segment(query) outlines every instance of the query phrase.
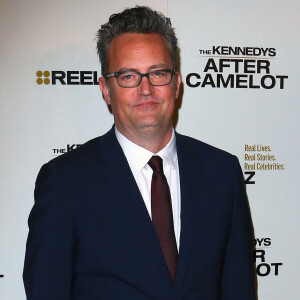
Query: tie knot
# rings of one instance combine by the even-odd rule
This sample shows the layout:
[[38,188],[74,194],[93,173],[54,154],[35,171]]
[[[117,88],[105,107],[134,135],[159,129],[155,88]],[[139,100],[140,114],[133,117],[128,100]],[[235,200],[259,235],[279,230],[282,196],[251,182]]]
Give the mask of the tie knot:
[[152,156],[148,163],[151,168],[152,168],[153,172],[158,172],[163,173],[163,165],[161,157],[157,156]]

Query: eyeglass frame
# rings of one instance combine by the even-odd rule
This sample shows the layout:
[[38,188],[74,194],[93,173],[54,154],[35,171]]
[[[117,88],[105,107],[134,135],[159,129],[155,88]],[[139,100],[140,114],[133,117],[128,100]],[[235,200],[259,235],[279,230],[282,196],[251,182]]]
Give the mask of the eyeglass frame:
[[[136,71],[132,71],[126,70],[112,73],[108,73],[102,76],[105,78],[105,79],[113,77],[115,77],[119,86],[123,88],[134,88],[139,86],[140,85],[143,78],[144,77],[146,77],[147,78],[149,83],[153,86],[163,86],[168,85],[172,82],[173,76],[176,72],[175,69],[157,69],[159,70],[154,70],[150,71],[147,73],[143,73]],[[129,86],[121,86],[118,80],[118,76],[128,72],[129,72],[137,74],[140,76],[140,79],[136,85],[128,87]],[[170,82],[169,82],[165,84],[159,84],[159,85],[151,83],[149,76],[152,73],[156,72],[159,71],[167,71],[171,73],[171,75]]]

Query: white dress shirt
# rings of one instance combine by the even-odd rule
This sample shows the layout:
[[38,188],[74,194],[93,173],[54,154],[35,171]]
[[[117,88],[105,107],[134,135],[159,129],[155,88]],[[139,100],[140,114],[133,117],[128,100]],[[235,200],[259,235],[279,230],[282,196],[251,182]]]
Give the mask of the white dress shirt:
[[118,141],[125,155],[146,206],[150,217],[152,220],[151,207],[151,188],[152,174],[153,172],[151,168],[148,164],[148,162],[153,155],[157,155],[161,157],[163,161],[163,168],[170,190],[172,205],[174,229],[178,252],[179,252],[179,247],[181,223],[180,217],[181,209],[180,183],[178,161],[176,146],[176,139],[174,129],[172,132],[172,136],[168,144],[161,150],[155,154],[148,150],[139,146],[128,139],[118,131],[115,126],[115,133]]

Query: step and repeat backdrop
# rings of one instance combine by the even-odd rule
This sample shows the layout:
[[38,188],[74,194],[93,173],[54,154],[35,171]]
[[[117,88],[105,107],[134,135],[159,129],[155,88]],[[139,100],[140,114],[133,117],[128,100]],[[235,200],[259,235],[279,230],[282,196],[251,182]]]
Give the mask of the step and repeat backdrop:
[[111,14],[136,5],[147,5],[162,12],[171,19],[179,40],[183,84],[180,98],[177,104],[176,131],[194,137],[238,156],[243,172],[254,225],[255,238],[253,242],[257,279],[258,300],[298,300],[300,292],[300,260],[298,256],[300,241],[299,227],[300,194],[299,190],[300,166],[299,115],[300,111],[299,94],[299,51],[300,1],[275,0],[271,2],[254,0],[250,1],[185,0],[145,1],[90,0],[86,1],[0,0],[0,83],[1,87],[0,114],[1,165],[0,174],[0,299],[9,300],[25,299],[22,276],[26,240],[28,231],[27,218],[33,203],[33,193],[36,176],[42,164],[57,156],[75,149],[91,138],[101,135],[111,128],[113,120],[99,90],[100,65],[96,53],[95,34],[100,25],[106,22]]

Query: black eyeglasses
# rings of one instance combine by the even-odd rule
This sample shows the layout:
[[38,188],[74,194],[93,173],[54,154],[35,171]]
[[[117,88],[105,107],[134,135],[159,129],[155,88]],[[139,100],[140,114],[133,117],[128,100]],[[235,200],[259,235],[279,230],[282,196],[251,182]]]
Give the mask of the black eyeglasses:
[[151,85],[156,86],[162,86],[170,84],[172,80],[173,75],[176,71],[173,69],[162,69],[158,70],[154,70],[147,73],[143,73],[131,71],[122,71],[113,73],[105,74],[103,77],[105,78],[116,77],[118,85],[121,87],[128,88],[133,88],[139,86],[141,82],[143,77],[147,77],[148,80]]

